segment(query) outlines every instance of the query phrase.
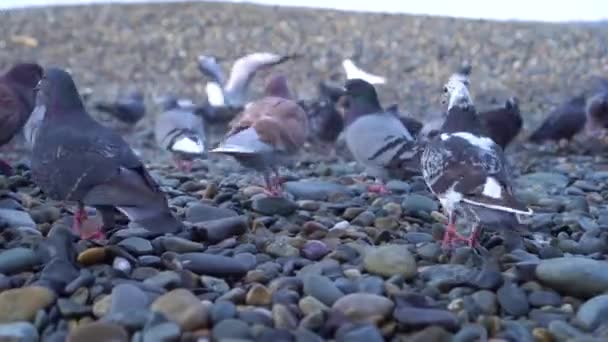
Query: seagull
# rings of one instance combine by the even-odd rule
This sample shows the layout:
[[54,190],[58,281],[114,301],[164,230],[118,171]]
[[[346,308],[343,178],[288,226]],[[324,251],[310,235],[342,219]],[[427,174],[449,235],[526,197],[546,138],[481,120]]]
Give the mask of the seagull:
[[[447,117],[439,133],[426,146],[422,154],[421,161],[423,178],[431,191],[439,200],[448,217],[448,224],[442,243],[444,248],[451,247],[454,241],[463,240],[470,246],[476,246],[481,226],[511,226],[512,221],[519,222],[518,215],[532,215],[533,211],[520,203],[515,197],[512,190],[510,175],[502,148],[488,137],[477,113],[467,87],[462,79],[453,75],[444,87],[444,93],[449,99]],[[474,221],[469,237],[464,237],[458,234],[456,228],[456,218],[457,212]]]
[[385,84],[387,80],[383,77],[371,74],[357,67],[351,59],[345,59],[341,62],[346,75],[347,80],[354,79],[361,79],[371,84]]

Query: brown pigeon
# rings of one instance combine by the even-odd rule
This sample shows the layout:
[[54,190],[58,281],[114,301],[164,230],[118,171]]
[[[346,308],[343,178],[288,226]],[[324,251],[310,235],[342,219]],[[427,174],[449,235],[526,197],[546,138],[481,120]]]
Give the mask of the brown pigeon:
[[[79,234],[87,217],[84,205],[96,207],[101,213],[105,230],[113,227],[114,221],[113,208],[117,209],[124,213],[130,220],[157,234],[172,233],[179,231],[183,226],[171,213],[165,197],[142,163],[120,135],[92,119],[85,109],[72,77],[65,71],[57,68],[48,68],[39,86],[38,103],[44,106],[45,113],[34,143],[32,159],[32,178],[47,196],[57,200],[78,202],[78,209],[74,218],[74,228]],[[96,237],[103,237],[103,233],[99,229],[92,237],[81,233],[81,238]]]
[[[263,172],[266,188],[269,194],[277,196],[281,194],[281,186],[278,173],[278,167],[288,161],[293,154],[297,152],[306,140],[308,128],[307,116],[303,109],[292,99],[284,75],[272,76],[266,87],[265,92],[266,96],[247,105],[242,113],[230,123],[230,129],[222,143],[211,152],[231,155],[243,165]],[[275,177],[271,177],[271,171],[273,172]]]
[[539,143],[548,140],[558,141],[562,139],[570,140],[585,127],[586,119],[585,109],[586,101],[585,96],[581,95],[573,98],[550,112],[545,120],[537,130],[533,132],[529,138],[530,142]]
[[[0,146],[7,143],[22,129],[29,117],[34,107],[35,97],[35,88],[42,76],[43,70],[38,64],[30,63],[23,63],[15,65],[6,73],[0,77]],[[0,168],[10,174],[10,168],[6,162],[0,160]]]

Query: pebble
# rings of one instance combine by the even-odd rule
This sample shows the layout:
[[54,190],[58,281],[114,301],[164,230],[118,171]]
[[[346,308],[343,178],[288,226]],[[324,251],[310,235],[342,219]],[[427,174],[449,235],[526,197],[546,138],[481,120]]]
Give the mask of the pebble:
[[0,324],[0,340],[8,342],[10,341],[21,342],[39,342],[39,336],[38,332],[34,326],[30,323],[26,322],[15,322],[13,323]]
[[476,304],[482,312],[483,314],[488,315],[493,315],[497,313],[497,296],[493,292],[486,290],[481,290],[476,292],[471,295]]
[[286,238],[276,238],[268,244],[265,249],[266,253],[267,253],[273,256],[280,257],[286,257],[299,256],[300,252],[297,248],[289,244]]
[[320,259],[324,256],[328,254],[330,251],[326,244],[324,242],[317,240],[308,240],[304,245],[301,250],[302,256],[310,260],[314,260],[315,261]]
[[184,268],[189,270],[195,273],[200,274],[222,277],[240,277],[245,275],[248,270],[243,264],[234,258],[204,253],[186,253],[179,256],[179,258]]
[[100,341],[125,342],[129,341],[129,336],[126,330],[122,327],[116,324],[103,322],[96,322],[80,325],[70,332],[67,338],[67,342],[83,342]]
[[251,338],[251,332],[249,328],[248,324],[240,320],[234,319],[225,319],[220,322],[213,327],[212,332],[212,336],[215,340],[220,341],[231,339],[232,340],[236,340],[243,339],[247,340]]
[[157,298],[151,305],[151,310],[162,313],[170,320],[176,323],[185,331],[190,331],[207,326],[208,321],[209,308],[205,305],[195,296],[189,291],[185,289],[175,289]]
[[380,322],[389,316],[394,306],[392,301],[385,297],[369,293],[352,293],[340,298],[333,304],[332,309],[341,312],[349,318],[356,321],[366,321],[374,324]]
[[348,193],[348,189],[342,185],[334,183],[312,180],[304,180],[300,181],[290,181],[283,184],[285,190],[293,195],[296,199],[321,201],[326,200],[331,196],[335,194],[343,194]]
[[0,323],[20,321],[33,321],[38,311],[46,308],[55,301],[55,294],[45,287],[33,286],[24,287],[7,290],[0,293]]
[[367,251],[363,260],[363,264],[366,270],[371,273],[387,277],[396,275],[400,275],[407,279],[411,279],[417,274],[417,266],[414,258],[406,247],[402,245],[389,245],[391,244],[373,248]]
[[220,208],[213,206],[201,203],[196,204],[191,206],[186,210],[185,220],[189,222],[196,223],[203,222],[225,218],[237,216],[237,213],[232,210],[224,208]]
[[551,291],[532,291],[528,296],[528,300],[531,305],[537,307],[549,306],[553,306],[557,307],[561,305],[562,301],[561,296],[555,292]]
[[[130,310],[146,310],[151,302],[145,292],[138,287],[132,284],[126,283],[124,284],[120,284],[112,288],[111,295],[109,299],[109,306],[107,312],[113,313],[113,314],[126,312]],[[106,305],[98,303],[98,309],[101,309],[101,312],[106,311],[101,308],[99,306]],[[99,317],[104,315],[102,313]],[[94,306],[94,312],[95,310],[95,304]]]
[[584,303],[579,309],[576,315],[577,322],[585,329],[589,331],[593,331],[602,323],[606,321],[605,318],[608,313],[608,294],[603,295],[595,296]]
[[410,192],[411,188],[410,184],[404,181],[396,180],[391,180],[386,183],[386,185],[387,189],[396,194],[402,194]]
[[36,224],[32,218],[27,212],[19,210],[12,209],[8,209],[0,208],[0,223],[2,223],[8,227],[15,228],[23,227],[36,228]]
[[338,342],[383,342],[384,338],[379,330],[376,326],[369,324],[363,324],[352,327],[348,327],[345,329],[340,329],[337,331],[335,341]]
[[608,290],[608,262],[579,257],[562,257],[557,258],[542,260],[536,268],[535,275],[541,282],[554,289],[574,296],[579,296],[590,297],[599,294]]
[[253,200],[251,204],[251,209],[261,214],[266,215],[273,216],[271,215],[287,216],[291,214],[296,211],[298,207],[296,203],[286,198],[282,197],[260,197]]
[[17,247],[17,248],[8,249],[0,253],[0,273],[5,274],[10,274],[22,272],[29,270],[41,262],[38,257],[34,251],[28,248]]
[[143,283],[149,285],[161,288],[171,289],[177,287],[181,284],[182,280],[180,275],[173,271],[162,271],[157,274],[144,280]]
[[141,255],[152,254],[154,251],[152,244],[149,240],[139,237],[130,237],[118,243],[119,246],[125,248],[128,252],[132,253],[137,256]]
[[205,250],[205,246],[201,243],[193,241],[183,238],[175,236],[162,236],[157,239],[159,243],[162,247],[164,251],[169,251],[177,253],[201,252]]
[[210,315],[211,321],[215,324],[223,320],[232,318],[236,317],[237,313],[237,309],[235,304],[230,301],[224,300],[218,300],[213,305],[210,310]]
[[309,315],[318,312],[323,312],[328,311],[329,307],[314,297],[310,296],[306,296],[299,300],[298,305],[299,309],[301,310],[304,315]]
[[438,206],[437,202],[432,199],[428,197],[417,194],[411,194],[404,197],[401,204],[405,213],[410,214],[418,214],[420,213],[429,214],[434,211],[438,211]]
[[270,291],[264,286],[260,284],[254,284],[247,293],[246,300],[246,305],[261,306],[268,305],[271,303],[272,295]]
[[235,216],[233,217],[229,217],[213,220],[206,221],[200,224],[195,227],[198,236],[199,234],[201,239],[211,243],[218,243],[233,236],[243,235],[247,231],[248,225],[248,219],[244,216]]
[[218,278],[210,276],[206,276],[204,275],[199,279],[201,279],[201,283],[204,287],[204,288],[217,293],[222,294],[226,293],[230,290],[230,286],[227,284],[225,280]]
[[515,284],[511,282],[505,282],[502,287],[499,288],[497,292],[497,297],[498,301],[503,309],[510,315],[515,316],[522,316],[527,314],[530,309],[526,293],[519,287]]
[[89,266],[94,264],[101,263],[105,261],[107,255],[105,247],[93,247],[85,250],[78,254],[77,261],[81,264],[85,266]]
[[410,328],[419,328],[427,326],[439,326],[451,330],[455,329],[458,324],[458,320],[455,314],[449,311],[438,309],[407,307],[400,307],[395,310],[393,314],[395,319],[404,326]]
[[310,275],[303,278],[303,290],[304,294],[311,296],[317,299],[327,306],[332,306],[339,298],[344,296],[344,293],[338,289],[334,283],[328,278],[324,276],[320,275]]
[[297,319],[294,315],[285,305],[281,304],[274,304],[272,307],[272,317],[273,323],[275,328],[280,329],[293,330],[297,327],[298,323]]
[[181,333],[180,326],[172,322],[164,322],[156,325],[151,328],[144,330],[142,336],[143,342],[159,342],[174,341],[178,341]]

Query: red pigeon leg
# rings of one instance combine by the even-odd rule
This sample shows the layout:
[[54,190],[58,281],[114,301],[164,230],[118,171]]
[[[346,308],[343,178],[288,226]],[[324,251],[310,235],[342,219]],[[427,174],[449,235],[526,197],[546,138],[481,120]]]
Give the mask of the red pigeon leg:
[[480,233],[480,231],[478,227],[478,224],[474,224],[471,230],[470,236],[466,238],[462,237],[456,238],[459,240],[466,242],[469,247],[474,248],[478,245],[478,240]]
[[[82,240],[87,240],[92,239],[94,240],[105,239],[105,234],[102,229],[102,226],[94,227],[93,233],[89,233],[83,229],[83,225],[88,219],[88,215],[83,204],[79,203],[77,211],[74,215],[72,228],[74,232],[78,234]],[[86,230],[91,229],[87,227]]]
[[461,236],[457,231],[456,226],[456,217],[451,212],[448,216],[448,224],[446,228],[442,242],[442,248],[447,249],[451,248],[454,241],[462,241],[467,240]]
[[368,192],[372,192],[377,193],[381,195],[390,194],[391,192],[386,186],[384,182],[380,179],[376,179],[375,184],[369,185],[368,188]]

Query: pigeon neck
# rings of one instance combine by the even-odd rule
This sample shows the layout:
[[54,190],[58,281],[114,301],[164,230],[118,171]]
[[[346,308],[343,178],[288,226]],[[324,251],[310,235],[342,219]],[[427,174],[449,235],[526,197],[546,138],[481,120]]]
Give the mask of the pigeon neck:
[[379,103],[377,99],[359,98],[350,98],[347,110],[345,116],[346,125],[347,125],[353,122],[361,116],[375,114],[383,112],[382,108]]
[[60,115],[68,113],[77,110],[84,109],[84,106],[78,93],[65,95],[57,92],[50,97],[50,104],[48,109],[49,116]]
[[483,130],[481,122],[473,106],[464,107],[456,106],[449,109],[447,117],[442,127],[441,131],[445,133],[467,132],[478,135],[484,132]]

